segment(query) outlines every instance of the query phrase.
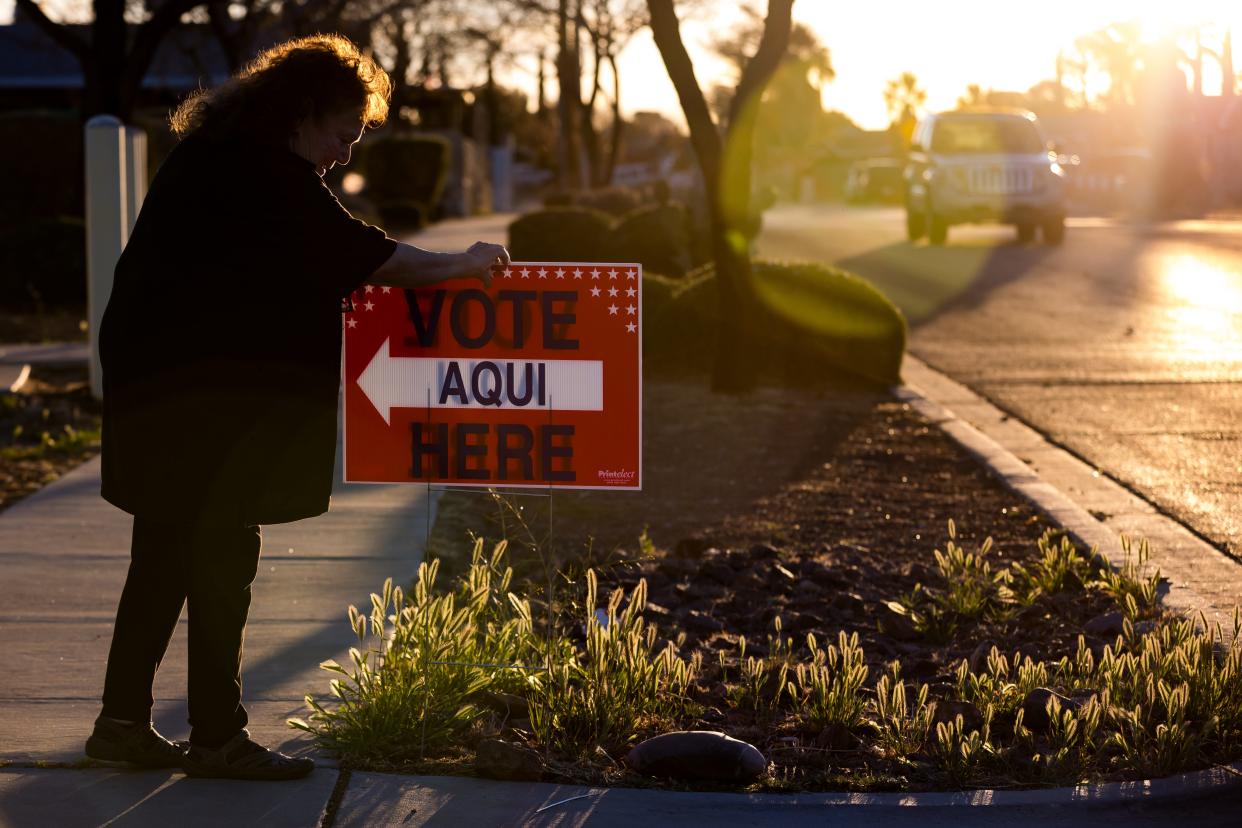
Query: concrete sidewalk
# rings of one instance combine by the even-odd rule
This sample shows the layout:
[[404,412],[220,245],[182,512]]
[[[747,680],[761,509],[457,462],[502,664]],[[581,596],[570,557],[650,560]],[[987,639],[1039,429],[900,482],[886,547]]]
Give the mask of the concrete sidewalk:
[[[188,779],[179,772],[136,772],[120,770],[30,770],[31,766],[82,761],[84,743],[99,709],[112,625],[128,565],[132,518],[99,498],[100,466],[98,457],[0,514],[0,651],[6,655],[7,680],[0,690],[0,759],[15,764],[0,772],[0,825],[99,825],[125,812],[138,824],[161,825],[201,804],[204,824],[220,824],[224,817],[244,825],[261,813],[265,825],[316,825],[336,780],[335,761],[314,751],[309,736],[286,725],[287,717],[308,715],[304,694],[327,700],[330,674],[317,666],[328,657],[348,664],[348,647],[357,643],[346,618],[350,603],[367,612],[370,593],[381,589],[385,577],[406,584],[416,573],[430,519],[426,488],[336,484],[330,513],[303,522],[263,527],[263,551],[255,584],[243,660],[243,700],[249,712],[251,734],[256,740],[294,755],[315,754],[319,767],[308,779],[286,785],[252,785]],[[155,682],[154,724],[168,738],[187,738],[186,685],[186,623],[184,613]]]

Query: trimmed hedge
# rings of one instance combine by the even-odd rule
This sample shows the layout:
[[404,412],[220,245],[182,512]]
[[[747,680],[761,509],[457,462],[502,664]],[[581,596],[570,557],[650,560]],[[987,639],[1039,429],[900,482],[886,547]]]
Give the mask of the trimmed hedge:
[[514,261],[608,261],[608,242],[613,223],[608,215],[600,211],[579,207],[558,207],[524,214],[509,225],[508,249]]
[[[793,384],[812,384],[827,378],[856,378],[869,384],[890,385],[900,381],[900,368],[906,342],[906,323],[900,311],[866,280],[845,271],[817,264],[756,262],[753,267],[754,291],[758,304],[745,321],[748,340],[745,351],[761,378]],[[710,371],[719,324],[718,296],[713,268],[705,267],[670,289],[663,277],[644,277],[644,361],[654,371]]]
[[607,250],[608,258],[613,261],[640,262],[644,268],[669,276],[682,277],[691,267],[691,241],[688,220],[685,210],[677,203],[636,209],[626,214],[614,226],[608,239]]
[[84,307],[86,303],[86,238],[84,221],[74,218],[40,219],[3,227],[0,231],[0,306],[11,309],[35,309],[39,307]]
[[451,162],[451,148],[447,139],[434,135],[404,133],[377,137],[369,143],[360,160],[366,182],[367,196],[375,205],[383,221],[394,224],[422,226],[433,212],[443,195]]

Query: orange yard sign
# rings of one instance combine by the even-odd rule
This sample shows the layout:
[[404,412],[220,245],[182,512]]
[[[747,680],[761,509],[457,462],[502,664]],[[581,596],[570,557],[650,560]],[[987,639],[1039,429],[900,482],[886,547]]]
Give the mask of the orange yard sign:
[[428,482],[467,486],[641,489],[641,265],[632,264],[516,262],[497,271],[490,290],[474,280],[458,280],[415,290],[367,286],[353,293],[344,315],[344,475],[346,482]]

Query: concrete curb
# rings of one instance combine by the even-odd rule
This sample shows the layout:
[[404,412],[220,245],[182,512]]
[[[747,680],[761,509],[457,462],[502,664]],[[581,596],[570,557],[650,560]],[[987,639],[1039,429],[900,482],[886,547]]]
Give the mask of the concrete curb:
[[[1219,625],[1226,637],[1232,634],[1233,613],[1242,592],[1242,565],[1198,537],[1191,530],[1159,512],[1154,506],[959,383],[907,353],[903,369],[907,383],[890,389],[893,396],[921,413],[993,473],[1005,485],[1034,504],[1083,546],[1094,548],[1117,568],[1126,563],[1120,535],[1148,539],[1152,547],[1148,567],[1159,570],[1168,583],[1162,603],[1188,618],[1202,614],[1209,625]],[[1092,514],[1107,515],[1103,521]]]

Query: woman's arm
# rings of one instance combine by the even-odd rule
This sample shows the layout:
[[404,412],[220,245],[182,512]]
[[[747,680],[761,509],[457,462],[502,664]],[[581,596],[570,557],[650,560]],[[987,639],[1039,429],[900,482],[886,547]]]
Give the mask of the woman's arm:
[[446,280],[458,278],[476,278],[489,288],[492,280],[492,267],[497,265],[508,266],[510,259],[507,250],[501,245],[477,242],[464,252],[456,253],[444,253],[425,250],[400,241],[396,250],[367,280],[368,284],[405,288],[415,288]]

